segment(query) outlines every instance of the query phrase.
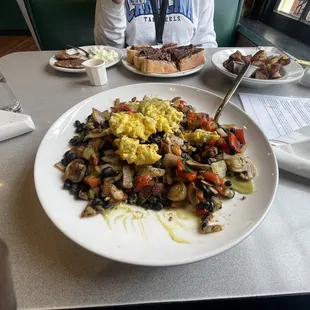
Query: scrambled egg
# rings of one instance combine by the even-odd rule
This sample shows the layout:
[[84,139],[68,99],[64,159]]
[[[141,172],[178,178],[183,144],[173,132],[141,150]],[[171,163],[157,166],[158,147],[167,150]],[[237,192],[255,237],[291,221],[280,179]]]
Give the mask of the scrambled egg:
[[156,99],[151,100],[143,101],[139,103],[138,111],[144,115],[151,118],[156,121],[156,127],[157,131],[163,131],[167,132],[172,133],[177,130],[178,130],[180,122],[183,120],[183,113],[178,111],[172,107],[169,101],[163,101]]
[[220,137],[217,133],[203,130],[201,129],[196,129],[194,132],[184,133],[183,136],[185,140],[189,142],[194,143],[197,145],[201,145],[205,143],[209,143],[212,142],[217,141]]
[[178,111],[170,105],[170,101],[164,101],[157,99],[153,99],[129,104],[139,112],[130,114],[121,112],[112,115],[109,122],[111,133],[118,137],[114,142],[118,148],[117,152],[123,160],[126,160],[129,164],[134,163],[137,165],[152,165],[162,157],[157,154],[158,148],[157,144],[140,144],[139,139],[146,141],[150,135],[156,133],[156,131],[163,131],[171,133],[179,129],[179,125],[183,119],[183,113]]
[[127,114],[120,112],[121,113],[116,113],[111,116],[109,123],[111,131],[115,136],[120,137],[125,136],[136,139],[139,138],[143,140],[143,141],[147,140],[150,135],[156,132],[156,122],[155,120],[140,113]]
[[129,164],[134,163],[137,165],[152,165],[162,157],[157,154],[158,148],[157,144],[139,144],[139,140],[131,138],[124,136],[122,138],[114,140],[115,143],[118,148],[116,152],[122,159],[127,161]]

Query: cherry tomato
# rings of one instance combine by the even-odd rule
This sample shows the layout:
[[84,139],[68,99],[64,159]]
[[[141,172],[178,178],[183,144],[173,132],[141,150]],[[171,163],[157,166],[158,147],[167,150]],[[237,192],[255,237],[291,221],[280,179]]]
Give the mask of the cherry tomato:
[[217,184],[223,184],[224,182],[224,180],[218,175],[217,174],[210,171],[206,171],[203,175],[206,180],[212,183]]
[[236,129],[234,133],[237,138],[241,144],[245,144],[246,142],[245,143],[244,130],[242,129]]
[[228,138],[228,142],[231,149],[238,153],[242,152],[241,151],[241,145],[239,141],[236,136],[232,133],[229,133]]
[[148,174],[143,174],[139,176],[138,176],[134,179],[135,185],[134,191],[137,192],[139,192],[143,187],[148,186],[148,185],[152,179],[152,176]]
[[217,145],[219,149],[228,154],[231,154],[231,152],[230,148],[228,144],[222,136],[218,141],[217,139]]

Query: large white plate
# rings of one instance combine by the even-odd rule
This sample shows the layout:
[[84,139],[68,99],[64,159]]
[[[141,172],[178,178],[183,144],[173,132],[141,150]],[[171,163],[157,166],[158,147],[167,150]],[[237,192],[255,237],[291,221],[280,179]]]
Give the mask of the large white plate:
[[[302,66],[295,61],[293,59],[290,64],[283,67],[285,73],[285,77],[283,79],[267,80],[260,80],[246,77],[241,81],[241,85],[249,87],[256,88],[264,87],[272,85],[278,85],[290,83],[295,82],[301,79],[304,73]],[[234,48],[232,49],[221,50],[212,55],[212,59],[211,60],[214,67],[219,71],[231,78],[235,79],[237,75],[230,72],[223,66],[223,62],[228,59],[231,54],[238,50],[244,55],[248,55],[250,54],[254,55],[258,50],[257,48],[248,48],[244,49],[240,48]],[[277,55],[274,53],[268,52],[269,55]]]
[[[50,66],[59,71],[73,73],[86,73],[85,69],[84,68],[80,69],[76,69],[64,68],[56,66],[55,67],[55,63],[57,60],[54,55],[53,57],[50,58],[49,62]],[[118,55],[118,59],[112,62],[106,64],[106,68],[108,68],[115,65],[116,64],[122,59],[123,55],[122,49],[121,51],[120,49],[113,47],[107,46],[106,48],[111,50],[115,50],[116,51]],[[80,47],[87,51],[91,48],[96,46],[94,45],[91,46],[82,46]],[[84,53],[75,49],[71,48],[73,49],[68,49],[69,52],[79,52],[83,55],[84,55]],[[87,58],[82,55],[83,59],[87,60]]]
[[[246,137],[249,143],[248,152],[256,164],[259,174],[255,180],[257,191],[242,201],[242,195],[236,194],[234,199],[225,201],[222,210],[217,214],[218,221],[224,225],[224,231],[207,235],[199,235],[196,224],[185,220],[186,227],[175,225],[173,220],[169,230],[164,229],[153,211],[145,211],[146,217],[143,221],[144,229],[139,228],[138,222],[130,218],[125,230],[123,222],[116,219],[111,221],[112,229],[110,229],[102,215],[87,219],[82,219],[78,216],[85,206],[85,201],[75,201],[69,193],[62,189],[62,174],[53,165],[60,160],[69,146],[68,142],[74,134],[73,124],[76,119],[83,120],[91,113],[92,107],[102,110],[109,108],[113,103],[113,99],[121,97],[121,101],[128,100],[134,97],[141,98],[145,95],[171,99],[176,96],[180,96],[199,111],[204,111],[213,115],[221,100],[218,96],[203,90],[177,84],[159,83],[151,84],[142,84],[130,85],[109,90],[98,94],[79,103],[62,115],[51,127],[41,142],[36,156],[34,173],[36,190],[41,203],[48,216],[61,231],[71,239],[86,249],[103,256],[118,261],[140,265],[159,266],[175,265],[193,262],[208,258],[225,251],[239,243],[253,232],[265,217],[274,199],[278,181],[278,170],[276,160],[269,142],[260,129],[245,112],[233,104],[229,104],[224,111],[221,119],[222,123],[233,123],[247,128]],[[176,241],[180,238],[190,243],[185,244],[173,241],[168,232],[175,232],[174,237]]]
[[157,77],[166,78],[180,77],[193,74],[201,70],[205,65],[205,64],[199,66],[193,69],[184,71],[180,71],[175,73],[165,74],[146,74],[138,70],[133,66],[127,62],[126,58],[125,56],[122,60],[123,65],[130,71],[137,74],[145,76]]

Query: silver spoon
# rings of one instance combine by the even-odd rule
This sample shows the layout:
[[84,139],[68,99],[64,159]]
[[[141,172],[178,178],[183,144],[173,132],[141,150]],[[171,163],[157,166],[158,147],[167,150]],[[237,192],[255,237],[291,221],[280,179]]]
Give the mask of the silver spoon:
[[219,118],[221,115],[223,110],[227,103],[235,92],[246,73],[249,68],[251,64],[249,63],[250,64],[245,64],[236,78],[234,84],[230,90],[228,91],[223,100],[221,104],[218,108],[215,114],[214,120],[217,124],[219,119]]

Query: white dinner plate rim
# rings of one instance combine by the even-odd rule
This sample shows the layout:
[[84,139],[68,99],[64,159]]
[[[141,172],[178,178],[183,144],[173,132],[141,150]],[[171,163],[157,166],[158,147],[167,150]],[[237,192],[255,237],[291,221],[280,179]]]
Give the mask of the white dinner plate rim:
[[[266,80],[262,80],[246,77],[243,78],[242,84],[247,84],[247,85],[251,84],[264,85],[268,86],[269,85],[279,85],[296,82],[297,81],[301,79],[304,73],[302,66],[292,59],[291,62],[295,64],[300,70],[300,75],[293,77],[287,76],[287,78],[283,79]],[[212,65],[218,70],[218,71],[223,73],[231,78],[235,78],[238,76],[235,74],[230,72],[225,68],[221,65],[216,63],[214,59],[219,55],[224,52],[229,51],[234,51],[242,49],[243,48],[233,48],[229,49],[225,49],[218,51],[212,55],[211,60]],[[271,54],[275,54],[277,53],[273,53]],[[284,69],[286,70],[285,66]],[[250,48],[245,48],[248,49]]]
[[[53,64],[57,61],[54,54],[49,60],[49,65],[53,68],[58,71],[72,73],[86,73],[86,72],[85,68],[81,69],[74,69],[59,67],[58,67]],[[105,68],[109,68],[115,65],[120,62],[123,57],[123,51],[120,49],[115,47],[109,46],[104,46],[104,47],[115,50],[118,54],[119,55],[118,59],[113,62],[107,64]],[[98,45],[89,45],[85,46],[77,46],[84,49],[87,51],[91,48],[93,47],[100,46]],[[87,59],[81,50],[82,57],[84,57],[86,61]],[[70,48],[70,50],[75,50],[72,48]]]
[[[81,101],[62,114],[52,125],[43,137],[36,153],[34,167],[34,181],[37,194],[42,207],[50,219],[61,232],[66,236],[77,244],[90,251],[96,254],[118,262],[136,265],[157,267],[164,266],[174,266],[197,262],[209,258],[213,257],[226,251],[234,247],[252,234],[263,221],[268,213],[275,198],[278,186],[279,175],[278,170],[278,165],[274,154],[273,154],[271,145],[261,129],[241,108],[231,103],[238,112],[242,114],[250,120],[263,137],[268,144],[272,157],[272,162],[274,169],[274,187],[269,201],[265,211],[253,226],[245,233],[240,237],[232,242],[215,250],[210,256],[200,254],[193,257],[177,261],[177,262],[145,262],[137,262],[134,260],[128,259],[125,257],[120,259],[119,256],[108,253],[103,255],[93,250],[86,244],[78,240],[55,222],[54,222],[50,211],[44,205],[44,197],[41,195],[39,187],[37,186],[38,182],[37,171],[39,169],[37,165],[38,160],[45,141],[56,125],[56,124],[60,122],[62,117],[73,112],[87,102],[92,100],[95,97],[104,92],[102,92]],[[209,91],[194,87],[176,83],[141,83],[139,84],[132,84],[118,87],[113,89],[115,90],[133,86],[140,87],[147,85],[161,85],[167,87],[185,87],[197,91],[207,93],[220,99],[221,97]]]

